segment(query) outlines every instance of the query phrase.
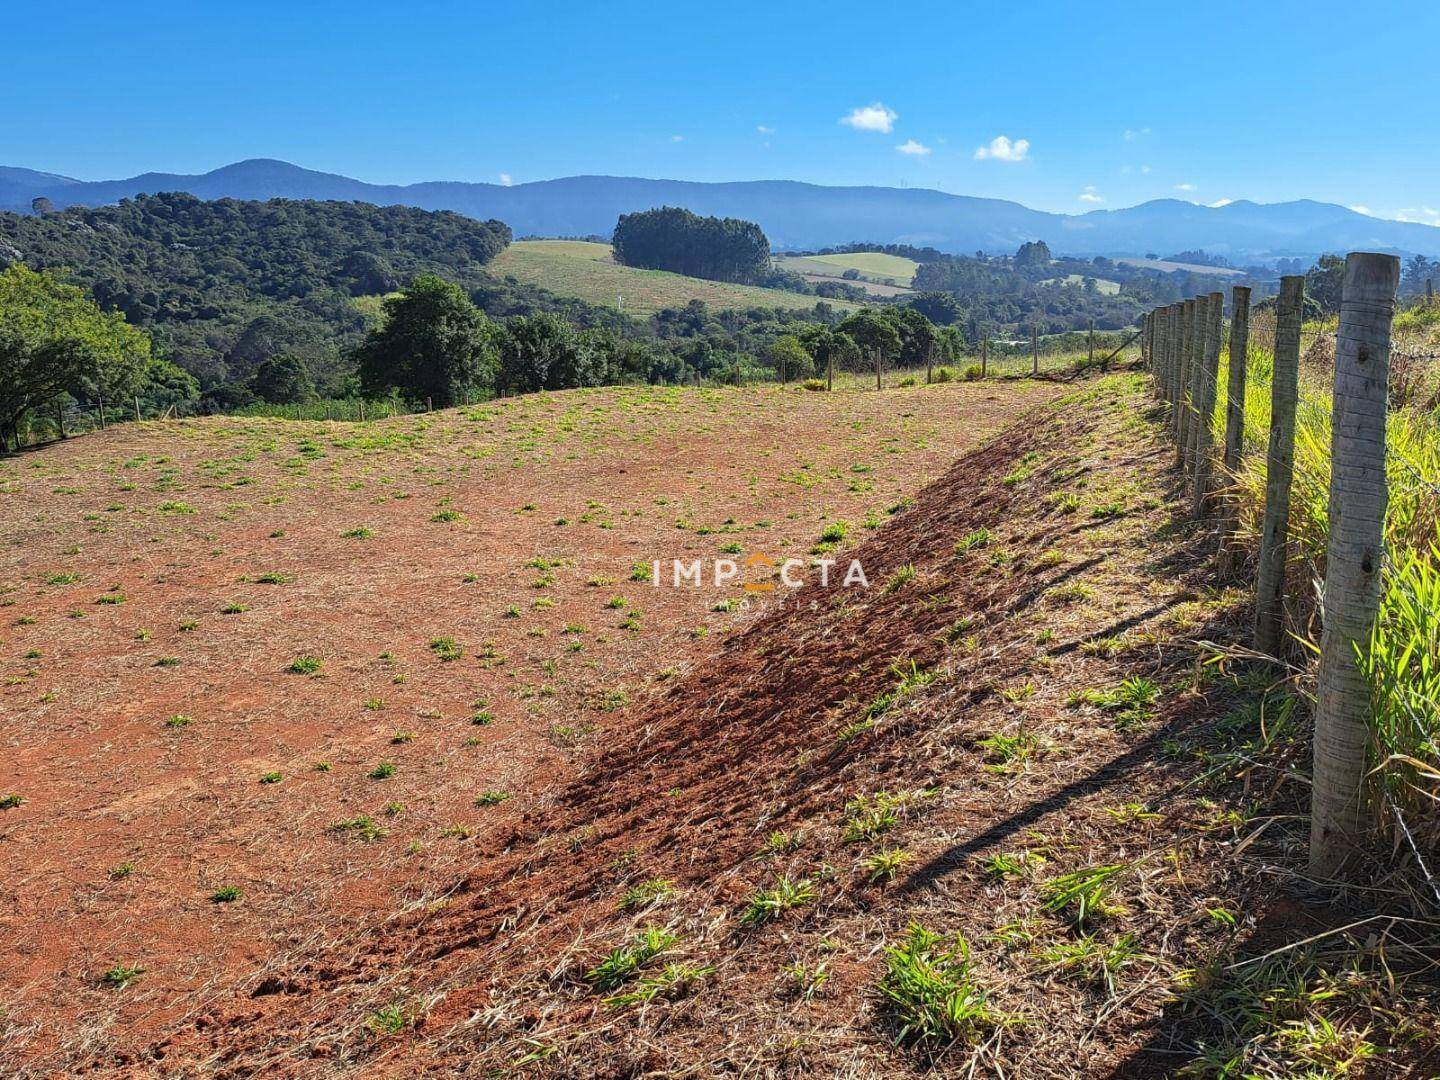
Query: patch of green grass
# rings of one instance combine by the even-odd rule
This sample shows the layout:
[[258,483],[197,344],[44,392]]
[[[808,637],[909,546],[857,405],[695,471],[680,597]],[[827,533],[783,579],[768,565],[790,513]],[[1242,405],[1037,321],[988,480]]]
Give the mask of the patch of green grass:
[[321,659],[312,655],[303,655],[292,661],[286,668],[287,673],[303,675],[314,675],[320,672],[322,667]]
[[1025,850],[1016,852],[1001,852],[987,858],[982,864],[987,874],[1001,880],[1012,878],[1031,878],[1038,868],[1046,863],[1044,856],[1032,851]]
[[381,762],[368,773],[368,778],[376,780],[381,780],[390,778],[394,776],[396,771],[396,767],[393,763],[387,762]]
[[1116,991],[1116,980],[1120,971],[1140,959],[1136,934],[1128,931],[1109,944],[1100,941],[1098,935],[1085,934],[1074,940],[1062,941],[1040,950],[1037,957],[1042,963],[1062,972],[1077,974],[1086,982],[1104,985],[1112,996]]
[[628,943],[615,949],[584,974],[584,978],[596,991],[604,993],[614,989],[634,977],[646,964],[675,946],[679,939],[677,935],[667,930],[655,927],[647,927],[641,934]]
[[211,893],[210,898],[211,902],[216,904],[227,903],[231,903],[237,901],[241,898],[242,892],[237,886],[224,886]]
[[795,881],[787,876],[782,878],[770,889],[756,889],[739,914],[737,920],[741,926],[756,927],[778,918],[791,909],[811,903],[817,895],[815,887],[809,879]]
[[329,828],[335,832],[352,835],[367,843],[376,841],[387,835],[372,818],[366,815],[362,815],[353,818],[337,822]]
[[631,910],[650,906],[665,901],[674,895],[674,887],[671,881],[664,879],[651,879],[639,883],[626,890],[622,895],[618,905],[621,910]]
[[713,966],[678,963],[669,963],[656,974],[643,976],[632,990],[604,998],[604,1004],[614,1007],[623,1007],[650,1002],[659,999],[675,999],[691,992],[696,985],[715,970]]
[[429,647],[442,662],[449,662],[462,658],[465,649],[451,637],[437,637],[430,640]]
[[474,805],[480,807],[498,805],[506,801],[511,797],[508,792],[496,790],[488,790],[475,798]]
[[897,1041],[903,1044],[922,1044],[937,1048],[956,1043],[974,1043],[1005,1020],[989,1003],[989,993],[975,975],[967,943],[959,934],[949,941],[913,922],[900,943],[886,950],[886,970],[878,989],[886,1008],[898,1026]]
[[890,847],[881,849],[864,858],[861,865],[870,883],[875,884],[892,881],[903,867],[914,860],[913,854],[901,848]]
[[143,975],[146,969],[142,966],[126,964],[117,964],[101,976],[101,982],[105,987],[113,989],[123,989]]
[[907,564],[894,571],[886,583],[883,590],[885,594],[894,593],[908,583],[916,578],[918,571],[913,565]]
[[973,551],[988,547],[993,539],[993,535],[989,529],[983,528],[970,532],[954,544],[954,553],[958,556],[964,556]]
[[1028,730],[1021,724],[1013,734],[997,733],[979,741],[977,745],[986,752],[989,759],[986,768],[992,771],[1005,772],[1024,767],[1049,749],[1048,741]]
[[1117,729],[1123,730],[1141,724],[1154,718],[1156,704],[1161,694],[1161,687],[1151,679],[1139,675],[1126,679],[1116,686],[1105,690],[1085,690],[1072,699],[1073,704],[1087,704],[1113,715]]
[[1068,918],[1077,926],[1089,925],[1096,918],[1115,914],[1118,909],[1109,900],[1118,878],[1129,869],[1128,864],[1111,864],[1085,868],[1054,878],[1042,887],[1043,908],[1050,913]]
[[375,1011],[367,1018],[366,1025],[375,1035],[382,1037],[394,1036],[406,1028],[410,1022],[409,1016],[403,1007],[397,1004],[389,1004]]
[[897,826],[919,806],[932,792],[918,789],[909,791],[893,792],[882,791],[871,795],[856,796],[846,804],[843,837],[846,843],[855,843],[873,840]]

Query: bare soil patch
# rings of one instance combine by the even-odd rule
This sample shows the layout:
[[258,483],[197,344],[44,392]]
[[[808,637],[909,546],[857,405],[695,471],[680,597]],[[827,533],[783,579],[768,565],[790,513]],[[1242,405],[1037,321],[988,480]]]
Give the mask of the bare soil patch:
[[[320,981],[309,963],[324,955],[338,972],[397,920],[443,910],[457,883],[492,861],[503,878],[505,838],[575,810],[577,768],[647,722],[650,701],[716,664],[758,615],[741,590],[656,588],[631,576],[634,565],[679,556],[804,555],[837,520],[862,537],[963,452],[1060,388],[1038,384],[924,386],[873,393],[623,388],[544,395],[364,425],[221,419],[124,427],[0,462],[0,759],[0,791],[24,801],[0,813],[0,968],[5,971],[2,1074],[72,1072],[84,1065],[171,1071],[140,1051],[175,1028],[194,1034],[239,993],[273,1005]],[[396,971],[371,986],[387,994],[409,976]]]

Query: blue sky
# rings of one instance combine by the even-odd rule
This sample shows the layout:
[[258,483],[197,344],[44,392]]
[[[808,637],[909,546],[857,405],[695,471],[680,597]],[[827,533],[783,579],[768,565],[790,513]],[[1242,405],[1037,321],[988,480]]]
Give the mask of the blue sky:
[[198,172],[246,157],[275,157],[376,182],[452,179],[524,182],[585,172],[711,180],[787,178],[832,184],[908,185],[1013,199],[1038,208],[1073,212],[1130,205],[1153,198],[1285,200],[1306,197],[1366,208],[1377,215],[1440,222],[1440,111],[1433,106],[1440,5],[1418,3],[1066,4],[1013,0],[1000,4],[932,3],[417,3],[72,3],[12,11],[0,93],[0,162],[99,180],[151,170]]

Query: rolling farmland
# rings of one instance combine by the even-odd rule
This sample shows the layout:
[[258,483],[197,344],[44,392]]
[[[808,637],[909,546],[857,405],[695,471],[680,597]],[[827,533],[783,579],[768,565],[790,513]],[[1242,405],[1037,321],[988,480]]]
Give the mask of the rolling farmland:
[[809,309],[822,300],[838,310],[854,310],[858,304],[763,288],[700,279],[663,271],[638,269],[615,264],[611,259],[609,245],[582,241],[538,240],[512,243],[490,266],[493,273],[547,289],[559,295],[575,297],[599,305],[615,307],[620,297],[624,311],[640,317],[667,308],[679,307],[698,299],[717,309],[763,308]]

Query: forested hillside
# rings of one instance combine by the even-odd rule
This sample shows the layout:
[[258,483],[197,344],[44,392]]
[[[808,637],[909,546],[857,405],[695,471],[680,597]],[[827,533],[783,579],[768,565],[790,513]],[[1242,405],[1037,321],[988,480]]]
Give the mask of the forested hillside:
[[121,311],[129,322],[149,329],[158,351],[194,374],[206,389],[244,382],[264,359],[278,351],[301,355],[321,386],[338,384],[345,373],[342,355],[363,337],[368,307],[355,298],[390,292],[422,271],[436,272],[470,289],[490,281],[481,269],[510,242],[510,228],[498,221],[480,222],[455,213],[344,202],[201,200],[186,194],[164,194],[125,200],[116,206],[27,216],[0,213],[0,265],[22,260],[33,268],[58,270],[92,292],[103,308]]

